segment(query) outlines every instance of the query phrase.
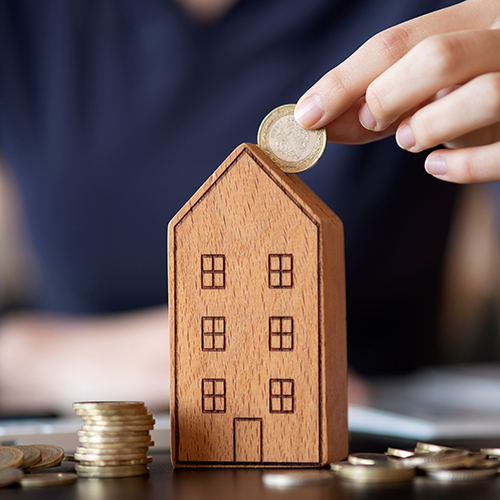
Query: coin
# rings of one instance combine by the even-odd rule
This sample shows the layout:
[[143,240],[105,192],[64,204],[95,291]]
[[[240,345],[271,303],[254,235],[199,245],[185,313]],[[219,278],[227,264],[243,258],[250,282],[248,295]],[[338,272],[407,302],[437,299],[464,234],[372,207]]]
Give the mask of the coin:
[[90,411],[116,411],[120,412],[130,410],[138,410],[142,411],[146,408],[143,402],[131,401],[98,401],[96,402],[77,402],[73,403],[73,408],[77,410]]
[[466,450],[463,450],[463,454],[458,451],[450,451],[442,452],[435,454],[431,454],[431,459],[420,465],[418,467],[425,470],[432,469],[455,469],[467,467],[471,460]]
[[127,466],[136,465],[147,464],[152,462],[152,456],[148,456],[144,458],[117,460],[80,460],[81,465],[100,466]]
[[448,482],[455,481],[471,481],[482,480],[497,475],[497,469],[460,469],[458,470],[436,470],[426,471],[426,474],[435,479]]
[[31,472],[40,470],[59,465],[62,461],[64,457],[64,450],[58,446],[45,444],[38,445],[31,445],[40,450],[41,454],[41,460],[34,465],[26,469],[27,471]]
[[315,484],[331,481],[335,476],[329,470],[302,470],[300,471],[274,472],[263,473],[263,481],[266,486],[282,488],[287,487]]
[[155,423],[153,416],[149,413],[142,415],[135,414],[129,415],[120,414],[104,415],[100,414],[94,415],[80,415],[83,421],[91,425],[100,425],[103,423],[114,425],[131,425],[142,424]]
[[75,410],[75,413],[83,418],[101,416],[105,417],[110,416],[134,416],[139,418],[148,414],[146,407],[140,410],[134,409],[118,408],[114,410]]
[[259,146],[281,170],[287,173],[298,173],[313,167],[321,157],[326,147],[327,139],[326,129],[306,130],[299,125],[294,116],[295,104],[286,104],[276,108],[264,118],[258,130],[257,141]]
[[111,443],[105,442],[107,443],[91,442],[84,442],[80,440],[80,445],[85,448],[111,449],[115,449],[120,450],[125,447],[129,449],[132,448],[147,448],[155,445],[153,441],[145,442],[127,442],[125,443],[121,442]]
[[448,447],[429,443],[417,442],[415,449],[415,453],[437,453],[450,450],[453,449]]
[[400,465],[406,467],[426,467],[428,468],[448,466],[448,467],[455,466],[452,464],[461,464],[463,460],[468,454],[467,450],[448,450],[435,453],[431,453],[429,452],[421,454],[416,454],[410,457],[397,459]]
[[[378,453],[356,453],[348,455],[348,463],[356,465],[387,465],[391,459],[391,458],[384,454]],[[393,462],[397,465],[397,460]]]
[[148,451],[148,447],[132,448],[115,448],[117,449],[109,448],[87,448],[81,446],[77,448],[76,452],[80,454],[97,455],[119,455],[123,454],[127,455],[134,454],[139,454],[141,453],[145,455]]
[[335,472],[339,472],[342,467],[346,465],[349,465],[349,462],[345,461],[340,461],[342,462],[336,462],[330,463],[330,468]]
[[104,462],[108,461],[127,460],[138,460],[147,458],[147,452],[143,452],[141,453],[124,454],[116,455],[88,454],[89,453],[80,454],[82,453],[76,453],[75,456],[76,459],[81,462],[86,461],[86,462],[95,461],[100,461]]
[[24,456],[23,452],[19,449],[13,446],[0,446],[0,469],[9,468],[16,468],[21,466],[24,460]]
[[37,474],[32,474],[26,475],[21,478],[20,482],[23,487],[40,487],[60,485],[75,483],[78,477],[77,474],[71,473],[41,473]]
[[74,456],[75,455],[70,455],[66,454],[63,459],[63,461],[70,462],[77,462],[77,461]]
[[0,488],[6,486],[19,482],[24,475],[24,471],[17,469],[10,468],[6,469],[0,469]]
[[126,431],[129,432],[146,431],[154,429],[154,423],[149,424],[131,425],[94,425],[82,424],[82,430],[93,432],[122,432]]
[[116,477],[114,478],[123,477],[129,477],[149,474],[149,468],[145,465],[121,466],[92,466],[77,464],[75,468],[80,476],[85,477],[107,478]]
[[394,468],[389,466],[369,465],[354,465],[350,464],[344,466],[336,473],[343,479],[354,482],[363,483],[376,483],[401,482],[411,480],[416,473],[416,468]]
[[76,432],[79,437],[107,437],[112,438],[131,437],[135,437],[139,439],[146,438],[150,438],[150,434],[148,430],[142,431],[91,431],[82,429]]
[[41,461],[41,451],[37,448],[33,446],[25,445],[19,445],[15,447],[23,452],[24,458],[23,462],[20,467],[24,469],[28,468],[36,464]]
[[80,435],[79,437],[80,443],[111,444],[123,444],[136,443],[141,446],[150,446],[150,436],[130,436],[121,436],[117,437],[109,436],[84,436]]
[[400,458],[407,458],[414,455],[414,452],[412,451],[388,447],[386,454],[390,456],[392,456]]

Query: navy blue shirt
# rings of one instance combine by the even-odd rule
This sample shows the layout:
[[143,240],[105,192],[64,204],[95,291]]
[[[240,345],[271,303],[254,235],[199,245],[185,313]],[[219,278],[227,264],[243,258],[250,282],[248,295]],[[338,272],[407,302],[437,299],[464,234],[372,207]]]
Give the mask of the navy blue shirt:
[[[151,0],[0,0],[0,149],[10,165],[19,184],[31,237],[41,264],[42,285],[33,301],[37,308],[83,314],[117,312],[163,303],[166,299],[166,252],[165,229],[169,220],[222,161],[241,142],[255,142],[259,122],[275,106],[296,101],[307,88],[371,36],[385,28],[441,6],[447,0],[254,0],[240,1],[221,20],[204,26],[189,19],[173,1]],[[456,189],[425,174],[422,155],[413,155],[398,149],[393,138],[363,146],[329,145],[319,164],[302,177],[345,222],[347,275],[348,333],[350,362],[364,373],[408,369],[430,360],[441,260]]]

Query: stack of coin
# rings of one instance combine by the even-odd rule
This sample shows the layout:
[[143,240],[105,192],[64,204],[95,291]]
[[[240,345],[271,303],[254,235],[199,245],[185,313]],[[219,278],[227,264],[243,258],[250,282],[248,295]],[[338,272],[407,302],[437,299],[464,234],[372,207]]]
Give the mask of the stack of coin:
[[137,476],[150,473],[147,465],[153,459],[147,455],[148,447],[155,444],[151,441],[150,432],[154,426],[155,421],[145,406],[143,402],[105,402],[78,402],[73,404],[75,411],[83,420],[83,427],[78,433],[80,444],[74,457],[79,463],[75,467],[79,475],[83,477],[110,478]]

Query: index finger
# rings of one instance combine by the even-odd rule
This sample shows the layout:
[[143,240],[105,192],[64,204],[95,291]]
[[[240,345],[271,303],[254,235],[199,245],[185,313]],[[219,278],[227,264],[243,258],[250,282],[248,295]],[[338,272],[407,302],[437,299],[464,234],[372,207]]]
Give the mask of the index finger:
[[364,95],[369,84],[422,40],[432,35],[460,30],[488,28],[489,16],[485,8],[478,12],[473,2],[466,2],[425,15],[388,29],[372,37],[347,59],[324,76],[299,99],[295,112],[295,118],[305,128],[319,128],[325,126],[343,113]]

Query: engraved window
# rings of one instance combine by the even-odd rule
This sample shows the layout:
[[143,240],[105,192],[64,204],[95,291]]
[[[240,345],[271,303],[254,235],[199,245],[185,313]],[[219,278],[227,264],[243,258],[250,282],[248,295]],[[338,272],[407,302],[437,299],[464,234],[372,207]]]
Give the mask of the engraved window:
[[217,254],[206,254],[201,256],[201,283],[203,289],[225,289],[225,256]]
[[293,413],[295,408],[294,389],[294,381],[291,379],[270,379],[270,413]]
[[269,322],[269,349],[272,351],[289,351],[293,350],[294,341],[293,334],[293,317],[270,317]]
[[202,379],[202,409],[203,413],[226,413],[226,384],[225,379]]
[[269,288],[293,288],[293,256],[290,254],[269,254]]
[[202,317],[202,351],[225,351],[226,346],[225,329],[225,317]]

